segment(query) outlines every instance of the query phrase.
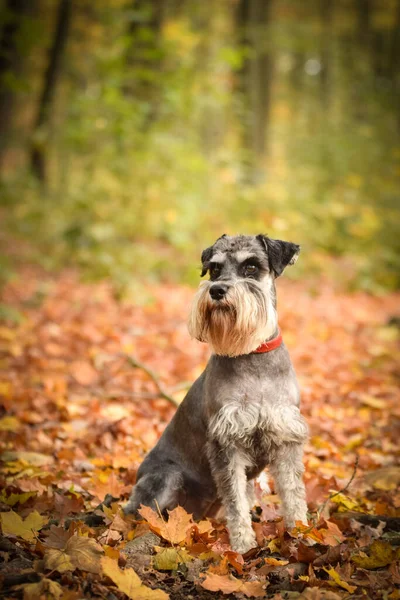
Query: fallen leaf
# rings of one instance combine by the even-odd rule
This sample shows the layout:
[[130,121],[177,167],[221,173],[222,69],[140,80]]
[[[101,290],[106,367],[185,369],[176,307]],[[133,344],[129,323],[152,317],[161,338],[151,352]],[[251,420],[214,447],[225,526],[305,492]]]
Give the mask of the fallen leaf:
[[[356,586],[352,586],[347,583],[347,582],[342,580],[339,574],[332,566],[331,568],[323,567],[323,568],[332,578],[335,584],[351,593],[356,592],[354,591],[358,588]],[[333,582],[329,582],[332,583],[333,585]]]
[[20,461],[26,464],[38,467],[54,463],[54,457],[52,456],[39,453],[35,452],[17,451],[4,451],[0,456],[1,460],[5,462]]
[[44,564],[45,568],[52,571],[55,570],[61,573],[69,571],[74,571],[76,567],[72,562],[70,557],[65,551],[53,548],[49,548],[46,552],[44,556]]
[[368,555],[364,553],[354,554],[350,559],[359,567],[367,569],[373,569],[385,566],[391,563],[394,557],[394,553],[392,548],[389,543],[378,540],[374,540],[368,550]]
[[3,534],[19,537],[27,541],[32,541],[36,538],[36,533],[41,529],[48,520],[48,518],[42,516],[36,511],[31,512],[24,521],[16,512],[12,511],[0,513],[0,516]]
[[157,553],[153,560],[154,567],[159,570],[176,570],[180,564],[185,564],[192,561],[193,557],[183,548],[168,548],[154,547]]
[[0,431],[15,431],[20,428],[21,424],[19,420],[14,416],[6,416],[0,419]]
[[387,403],[386,401],[372,396],[367,394],[363,394],[361,397],[361,403],[375,409],[383,409],[387,408]]
[[93,573],[98,573],[100,570],[99,558],[103,555],[103,549],[94,539],[76,535],[69,538],[65,546],[64,552],[68,555],[72,563],[76,568]]
[[3,490],[0,496],[0,501],[3,502],[9,506],[14,506],[17,504],[23,505],[29,498],[36,496],[36,492],[27,492],[19,494],[11,493],[8,497],[6,494],[4,490]]
[[387,491],[395,490],[399,486],[400,482],[400,467],[394,466],[389,466],[365,474],[365,480],[375,488],[380,490]]
[[60,584],[47,578],[43,578],[42,580],[37,583],[25,584],[17,587],[18,589],[22,589],[24,594],[23,599],[26,600],[41,600],[42,598],[48,600],[60,600],[63,593],[63,589]]
[[165,520],[149,507],[142,506],[138,512],[150,525],[154,532],[157,533],[172,544],[178,544],[185,539],[187,531],[193,524],[192,515],[188,514],[181,506],[178,506],[171,511],[168,511],[168,520]]
[[168,594],[161,590],[154,590],[144,585],[134,570],[130,568],[123,570],[118,567],[117,561],[107,557],[103,557],[101,560],[101,566],[103,574],[110,578],[118,588],[122,592],[128,596],[132,600],[165,600],[169,598]]
[[332,496],[331,501],[339,505],[338,509],[339,511],[354,510],[360,510],[359,504],[355,501],[346,496],[342,493],[339,493]]
[[94,368],[89,362],[82,360],[71,362],[70,369],[70,373],[74,378],[80,385],[85,386],[94,385],[98,380],[98,372]]
[[231,575],[218,575],[213,573],[207,572],[206,577],[201,583],[202,587],[210,591],[220,591],[227,595],[236,592],[240,592],[244,594],[248,597],[265,597],[266,593],[265,588],[266,584],[260,581],[248,582],[244,582]]

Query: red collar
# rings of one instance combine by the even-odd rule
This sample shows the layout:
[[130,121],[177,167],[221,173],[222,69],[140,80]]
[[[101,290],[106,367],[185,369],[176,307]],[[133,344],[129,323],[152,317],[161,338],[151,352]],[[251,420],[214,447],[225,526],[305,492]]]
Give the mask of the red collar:
[[281,345],[283,341],[281,332],[279,329],[276,337],[263,343],[255,350],[251,353],[265,353],[273,350],[277,348]]

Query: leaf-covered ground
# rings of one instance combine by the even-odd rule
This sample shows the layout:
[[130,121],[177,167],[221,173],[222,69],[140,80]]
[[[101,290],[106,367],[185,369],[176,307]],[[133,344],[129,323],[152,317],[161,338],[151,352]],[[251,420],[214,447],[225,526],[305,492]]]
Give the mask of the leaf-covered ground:
[[[69,271],[54,279],[27,268],[2,291],[0,342],[1,519],[0,576],[4,598],[77,600],[81,598],[122,599],[194,599],[263,597],[318,598],[399,598],[400,499],[399,486],[400,415],[397,336],[399,295],[376,298],[359,293],[350,295],[335,293],[327,283],[314,288],[283,280],[278,287],[280,324],[302,387],[302,407],[312,431],[305,458],[310,525],[286,532],[280,519],[277,496],[263,494],[262,480],[258,486],[259,522],[254,522],[259,548],[243,557],[231,551],[224,523],[205,520],[197,524],[180,507],[173,511],[168,522],[147,508],[140,523],[120,512],[144,454],[152,447],[176,409],[172,400],[181,401],[189,384],[200,374],[207,360],[208,347],[189,339],[184,323],[193,291],[187,288],[164,285],[141,290],[137,304],[118,302],[108,284],[83,284]],[[145,295],[154,300],[142,306]]]

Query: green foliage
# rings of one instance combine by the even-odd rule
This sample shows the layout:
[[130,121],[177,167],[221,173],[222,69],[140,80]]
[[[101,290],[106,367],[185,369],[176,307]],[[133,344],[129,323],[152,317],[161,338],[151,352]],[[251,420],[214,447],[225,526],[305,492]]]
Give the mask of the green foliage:
[[[340,16],[330,36],[328,65],[323,64],[320,52],[326,31],[317,8],[289,1],[273,7],[266,46],[274,61],[273,75],[268,83],[271,100],[266,122],[268,144],[266,156],[255,156],[242,131],[254,115],[238,82],[253,54],[247,45],[240,45],[229,1],[214,4],[212,12],[202,3],[186,0],[184,9],[169,12],[156,24],[151,2],[132,4],[119,1],[98,4],[75,14],[75,30],[70,40],[66,74],[59,93],[54,130],[51,137],[50,179],[47,191],[41,188],[25,173],[8,176],[1,189],[8,230],[20,238],[29,240],[34,249],[30,255],[49,268],[76,264],[91,277],[112,277],[121,288],[127,288],[137,278],[166,278],[194,282],[199,276],[192,263],[203,247],[224,232],[267,233],[303,244],[303,256],[292,276],[315,272],[329,272],[350,285],[375,291],[399,285],[400,249],[398,226],[400,147],[396,134],[398,106],[393,95],[397,73],[387,73],[379,86],[367,49],[354,37],[349,46],[348,31],[355,37],[355,7],[336,7]],[[319,69],[329,68],[327,84],[321,77]],[[393,25],[394,13],[389,11],[387,21]]]

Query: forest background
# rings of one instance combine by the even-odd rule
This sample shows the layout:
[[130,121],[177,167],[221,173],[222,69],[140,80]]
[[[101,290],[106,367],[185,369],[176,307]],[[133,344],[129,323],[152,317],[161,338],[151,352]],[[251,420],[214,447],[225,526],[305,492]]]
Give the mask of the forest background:
[[399,284],[400,106],[400,0],[218,0],[209,3],[192,0],[101,0],[97,2],[65,0],[2,0],[0,29],[0,126],[1,214],[4,228],[16,240],[10,247],[10,235],[1,238],[6,251],[1,263],[3,279],[9,272],[14,258],[37,260],[44,266],[77,265],[90,277],[110,277],[124,291],[132,285],[132,277],[194,282],[199,274],[192,258],[223,232],[265,233],[300,243],[304,249],[296,276],[323,272],[345,285],[375,291],[394,288]]
[[[259,597],[329,600],[365,599],[400,600],[399,287],[400,277],[400,0],[0,0],[0,525],[0,587],[7,598],[71,600],[86,598],[176,600]],[[267,234],[301,244],[300,260],[277,281],[280,326],[299,379],[303,413],[311,430],[304,457],[309,524],[286,532],[279,514],[279,498],[257,483],[258,521],[253,523],[258,545],[244,557],[232,551],[223,521],[196,522],[179,506],[167,522],[148,508],[141,523],[121,512],[145,454],[154,446],[190,386],[207,364],[209,348],[189,337],[185,323],[195,286],[199,281],[200,252],[223,233]]]

